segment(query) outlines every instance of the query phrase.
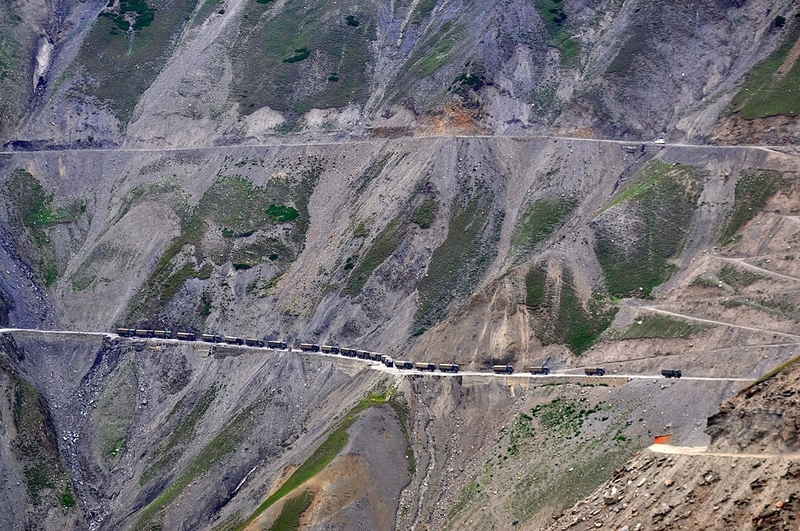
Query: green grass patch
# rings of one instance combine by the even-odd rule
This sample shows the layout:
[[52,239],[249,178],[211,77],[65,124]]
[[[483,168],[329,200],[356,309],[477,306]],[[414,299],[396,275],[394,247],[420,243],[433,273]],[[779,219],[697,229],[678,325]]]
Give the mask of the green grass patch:
[[557,199],[553,200],[543,200],[537,201],[530,205],[520,217],[514,230],[511,241],[513,250],[518,253],[528,253],[554,233],[556,229],[562,225],[564,220],[574,209],[577,205],[576,200],[566,199]]
[[545,306],[547,302],[547,272],[544,266],[540,264],[531,267],[526,275],[526,305],[530,307],[536,307]]
[[[351,20],[342,15],[342,6],[329,1],[298,0],[279,6],[266,6],[253,2],[245,6],[239,38],[235,40],[230,50],[234,71],[231,98],[240,105],[241,112],[248,114],[265,106],[286,113],[291,124],[298,116],[312,108],[341,108],[352,102],[364,102],[368,96],[369,83],[370,45],[375,36],[375,22],[378,16],[377,7],[366,3],[350,14]],[[336,82],[328,82],[330,72],[335,72]],[[272,10],[269,17],[261,17],[266,9]]]
[[398,82],[398,87],[417,83],[421,77],[432,75],[448,62],[455,60],[454,50],[459,49],[458,45],[465,41],[469,36],[469,31],[466,27],[446,22],[435,32],[430,34],[418,43],[416,51],[410,55],[405,67],[405,73]]
[[268,508],[323,470],[339,453],[346,446],[348,439],[347,431],[357,418],[359,413],[370,407],[387,403],[392,397],[386,394],[372,394],[354,407],[306,461],[302,463],[280,488],[279,488],[262,503],[250,517],[235,528],[239,530],[243,530]]
[[395,412],[403,432],[406,443],[406,454],[408,461],[408,470],[410,475],[414,474],[416,470],[416,462],[415,455],[411,441],[412,426],[409,417],[409,407],[407,401],[400,395],[392,395],[388,402]]
[[648,36],[649,28],[643,24],[637,24],[633,28],[627,40],[623,43],[615,57],[606,69],[606,74],[624,74],[628,73],[633,65],[642,60],[655,53],[648,41]]
[[468,296],[479,282],[496,255],[497,249],[497,240],[502,219],[502,213],[492,213],[491,195],[477,191],[472,198],[463,197],[453,205],[447,236],[440,246],[434,250],[426,274],[418,284],[419,306],[415,314],[415,334],[421,334],[443,318],[452,302]]
[[[83,91],[109,106],[123,124],[128,122],[140,97],[157,77],[177,42],[176,38],[197,4],[197,0],[180,0],[158,5],[157,11],[143,1],[120,1],[119,8],[107,7],[100,15],[84,41],[78,54],[77,61],[83,67]],[[135,18],[134,23],[129,26],[126,17]]]
[[603,269],[610,294],[615,297],[649,297],[652,289],[669,279],[676,269],[670,260],[681,252],[686,240],[702,186],[691,166],[672,166],[659,161],[652,161],[643,168],[597,218],[595,237],[595,253]]
[[[142,486],[146,485],[150,480],[161,475],[166,471],[179,459],[183,449],[191,442],[195,434],[197,423],[202,419],[217,395],[217,389],[215,386],[206,390],[194,405],[189,413],[171,433],[165,444],[152,454],[157,460],[144,471],[139,481]],[[178,414],[183,408],[185,397],[176,407],[173,413]]]
[[128,363],[122,367],[97,400],[98,425],[96,429],[100,439],[103,457],[108,461],[114,461],[126,448],[127,431],[132,422],[137,409],[137,395],[138,383],[133,363]]
[[361,259],[353,269],[349,277],[348,282],[342,293],[346,295],[355,295],[359,293],[376,268],[382,264],[400,245],[404,236],[403,225],[399,218],[389,223],[385,229],[376,237],[370,248],[366,251]]
[[438,205],[434,198],[427,198],[421,202],[412,213],[412,221],[424,229],[428,228],[431,226],[436,214]]
[[734,193],[734,204],[730,219],[719,240],[722,245],[730,245],[733,241],[734,237],[739,230],[759,213],[765,207],[768,202],[780,189],[789,184],[789,180],[784,178],[782,173],[769,170],[762,170],[756,172],[744,174],[737,182]]
[[580,52],[580,40],[570,37],[568,16],[564,8],[566,3],[561,0],[532,0],[545,26],[547,34],[551,41],[561,52],[561,65],[567,67],[576,66],[579,64]]
[[299,528],[301,515],[307,510],[313,500],[313,492],[309,491],[304,492],[287,500],[284,505],[280,513],[269,529],[269,531],[295,531]]
[[234,416],[225,426],[197,455],[169,486],[153,501],[142,510],[137,524],[134,529],[138,531],[146,531],[158,526],[163,516],[163,511],[196,479],[210,470],[212,466],[234,451],[238,446],[252,424],[252,417],[257,405],[250,405]]
[[53,208],[54,194],[47,194],[39,181],[30,173],[21,168],[13,171],[3,185],[2,192],[10,207],[11,222],[28,236],[27,240],[20,243],[24,251],[23,256],[29,264],[37,268],[46,286],[54,284],[58,276],[58,265],[54,245],[48,236],[47,229],[57,224],[77,222],[84,214],[86,209],[85,203],[77,200],[64,207]]
[[750,72],[744,85],[732,100],[728,110],[732,113],[740,112],[743,119],[751,119],[782,115],[795,117],[800,115],[800,61],[795,61],[793,65],[789,65],[785,72],[779,71],[793,46],[800,38],[800,20],[795,19],[791,30],[787,34],[782,45],[769,57]]
[[[181,234],[171,243],[144,284],[144,288],[133,298],[128,308],[126,322],[155,318],[161,310],[175,295],[188,279],[200,277],[207,259],[219,265],[229,262],[254,266],[260,263],[277,260],[283,267],[292,262],[303,248],[309,223],[308,199],[323,169],[323,160],[312,156],[303,158],[290,166],[295,175],[292,180],[277,178],[272,179],[263,186],[257,186],[241,175],[221,176],[205,193],[196,206],[188,207],[179,202],[178,213],[181,219]],[[213,227],[226,237],[221,243],[203,243],[206,232]],[[289,228],[278,237],[270,236],[268,230],[277,223],[285,223]],[[192,261],[176,262],[183,250],[192,252]],[[265,203],[271,206],[264,210]],[[269,260],[275,254],[278,258]],[[246,240],[239,243],[235,239]]]
[[767,277],[729,263],[723,266],[717,275],[720,280],[737,290],[748,287],[761,280],[765,280]]
[[60,505],[65,508],[70,509],[75,508],[77,504],[73,489],[71,483],[68,483],[62,491],[60,497]]
[[371,182],[381,174],[389,161],[395,153],[391,152],[383,155],[380,159],[376,161],[368,167],[360,178],[360,182],[356,192],[357,196],[363,193]]
[[550,402],[534,407],[531,411],[531,417],[537,419],[544,430],[554,432],[560,437],[569,439],[574,437],[581,429],[588,418],[602,409],[602,402],[590,407],[587,398],[581,398],[577,400],[564,397],[558,397]]
[[302,61],[308,58],[311,52],[308,48],[301,47],[303,48],[298,48],[294,50],[294,55],[292,55],[283,59],[283,62],[288,63],[294,63]]
[[686,320],[658,314],[649,314],[642,317],[636,322],[621,333],[615,336],[619,339],[660,338],[679,338],[688,339],[710,326],[698,323],[693,323]]
[[298,210],[292,207],[283,205],[271,205],[266,209],[266,213],[275,223],[284,223],[293,221],[299,217],[299,213]]
[[584,303],[575,290],[571,273],[566,270],[562,271],[560,285],[548,285],[547,271],[541,265],[532,267],[526,275],[526,304],[534,313],[534,331],[544,345],[555,344],[567,344],[573,352],[580,354],[587,350],[610,325],[618,309],[593,298]]

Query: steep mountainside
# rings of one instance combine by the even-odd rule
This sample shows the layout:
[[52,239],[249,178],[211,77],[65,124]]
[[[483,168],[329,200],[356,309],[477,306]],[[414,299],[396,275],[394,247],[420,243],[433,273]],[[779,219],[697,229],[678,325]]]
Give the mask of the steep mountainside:
[[[797,80],[800,73],[794,48],[800,26],[797,4],[789,0],[735,0],[655,2],[648,0],[526,0],[459,2],[427,0],[338,4],[330,1],[192,0],[125,0],[109,2],[60,2],[46,6],[20,0],[4,3],[0,39],[0,78],[5,94],[0,132],[15,148],[112,146],[185,147],[260,141],[275,133],[410,135],[452,132],[515,134],[550,131],[585,136],[649,139],[664,133],[675,139],[735,141],[759,135],[768,143],[791,143],[797,139]],[[782,105],[763,105],[764,93]],[[758,76],[746,77],[759,64]]]
[[[472,0],[329,1],[325,0],[8,0],[0,5],[0,281],[0,529],[186,530],[341,529],[536,529],[573,527],[664,528],[740,525],[776,530],[796,526],[796,449],[793,367],[720,403],[800,354],[800,4],[791,0]],[[368,350],[407,361],[460,364],[458,374],[390,369],[377,362],[292,351],[302,340]],[[116,327],[137,327],[286,341],[289,350],[117,336]],[[709,444],[714,456],[637,454],[663,433],[684,445]],[[531,376],[530,365],[549,367],[550,376]],[[680,380],[661,378],[663,369],[680,369]],[[587,367],[604,368],[605,377],[584,375]]]
[[800,461],[796,399],[800,369],[795,360],[775,376],[747,388],[723,404],[719,412],[709,418],[707,432],[712,436],[708,449],[675,448],[654,446],[638,455],[614,473],[615,477],[546,528],[552,530],[571,529],[580,530],[601,527],[616,529],[716,529],[795,530],[800,520]]

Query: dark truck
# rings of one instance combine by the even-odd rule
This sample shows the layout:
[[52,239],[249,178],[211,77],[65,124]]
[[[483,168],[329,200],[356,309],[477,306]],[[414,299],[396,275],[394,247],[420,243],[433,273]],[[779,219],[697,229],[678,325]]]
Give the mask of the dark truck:
[[460,368],[459,365],[452,363],[442,363],[438,364],[438,369],[442,372],[450,372],[455,373],[459,372]]
[[512,365],[493,365],[492,369],[496,373],[501,374],[505,373],[506,374],[511,374],[515,371]]
[[307,343],[300,343],[299,347],[301,351],[308,352],[320,352],[320,346],[319,344]]
[[662,376],[666,377],[667,378],[681,378],[682,374],[681,370],[673,369],[662,369],[661,372]]
[[549,368],[545,366],[527,366],[525,371],[535,374],[548,375],[550,372]]
[[604,368],[600,367],[587,367],[583,370],[587,376],[604,376],[605,372]]

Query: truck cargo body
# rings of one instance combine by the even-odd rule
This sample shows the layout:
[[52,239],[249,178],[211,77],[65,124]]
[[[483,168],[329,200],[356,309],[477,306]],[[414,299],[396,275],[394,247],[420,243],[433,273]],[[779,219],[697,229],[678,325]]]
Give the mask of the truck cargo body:
[[306,343],[301,343],[300,346],[300,350],[306,352],[318,352],[320,351],[320,347],[318,344]]
[[600,367],[586,367],[584,370],[585,374],[589,376],[602,376],[606,373],[605,372],[604,368]]
[[548,375],[550,372],[549,368],[545,366],[529,366],[525,368],[529,372],[533,374],[537,374]]
[[263,340],[252,338],[248,338],[244,340],[247,346],[264,348],[263,347],[265,346],[265,342]]

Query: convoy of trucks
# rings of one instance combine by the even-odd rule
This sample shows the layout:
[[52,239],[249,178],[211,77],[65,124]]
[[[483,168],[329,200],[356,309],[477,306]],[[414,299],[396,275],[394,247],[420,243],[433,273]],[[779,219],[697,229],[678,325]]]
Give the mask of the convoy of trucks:
[[[400,370],[437,371],[448,373],[460,373],[460,365],[453,363],[445,363],[415,362],[404,360],[395,360],[391,357],[381,353],[313,343],[301,342],[298,349],[305,352],[333,354],[369,360],[377,361],[388,367],[394,367]],[[245,338],[215,334],[200,334],[200,339],[205,342],[220,343],[261,348],[265,347],[275,350],[292,350],[285,342],[278,340],[265,341],[257,338]],[[119,336],[128,337],[170,339],[174,338],[183,341],[196,341],[198,337],[194,332],[173,332],[169,330],[141,329],[131,328],[117,328],[116,332]],[[525,365],[525,372],[535,375],[550,375],[550,368],[545,365]],[[494,373],[509,375],[514,373],[514,366],[507,364],[496,364],[491,366]],[[605,368],[596,366],[584,367],[584,374],[588,376],[605,376]],[[666,378],[682,378],[682,371],[677,369],[661,369],[661,375]]]

